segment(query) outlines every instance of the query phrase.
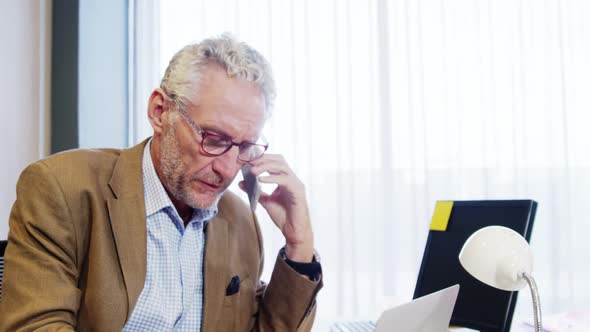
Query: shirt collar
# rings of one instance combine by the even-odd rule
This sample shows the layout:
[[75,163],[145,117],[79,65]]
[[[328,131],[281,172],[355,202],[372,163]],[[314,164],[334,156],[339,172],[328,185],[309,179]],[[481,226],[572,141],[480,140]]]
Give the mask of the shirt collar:
[[[144,188],[144,193],[146,205],[146,216],[148,217],[161,210],[168,208],[173,210],[176,215],[178,214],[155,170],[150,150],[152,139],[150,139],[144,149],[143,156],[142,169]],[[193,208],[193,213],[191,218],[191,222],[195,220],[202,221],[207,221],[216,216],[218,211],[216,204],[211,207],[206,209],[197,209]]]

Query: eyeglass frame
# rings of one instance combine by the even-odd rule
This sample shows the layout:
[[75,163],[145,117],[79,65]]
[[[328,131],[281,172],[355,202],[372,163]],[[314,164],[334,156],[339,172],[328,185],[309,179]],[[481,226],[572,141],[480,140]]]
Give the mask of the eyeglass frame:
[[[197,134],[201,136],[200,148],[203,153],[209,156],[214,157],[220,156],[228,152],[234,146],[238,146],[238,154],[237,159],[242,162],[247,163],[260,159],[264,154],[268,148],[269,144],[261,144],[247,141],[235,142],[230,136],[222,134],[207,131],[203,129],[198,125],[196,123],[185,110],[178,98],[175,94],[171,94],[167,97],[176,104],[177,110],[183,117]],[[223,152],[219,153],[212,153],[206,150],[204,144],[205,140],[207,136],[216,137],[228,141],[229,143]],[[245,160],[240,157],[240,153],[244,145],[251,146],[258,146],[263,148],[262,153],[258,157],[249,160]]]

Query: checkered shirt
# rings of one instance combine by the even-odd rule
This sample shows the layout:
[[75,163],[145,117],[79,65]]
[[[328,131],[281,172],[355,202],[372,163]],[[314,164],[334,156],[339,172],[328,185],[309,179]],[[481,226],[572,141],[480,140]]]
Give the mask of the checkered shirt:
[[217,207],[203,210],[194,209],[191,219],[185,228],[183,222],[167,194],[155,171],[150,153],[151,140],[144,149],[142,167],[147,225],[147,269],[144,287],[130,317],[122,331],[200,331],[203,311],[203,267],[205,240],[204,225],[217,214]]

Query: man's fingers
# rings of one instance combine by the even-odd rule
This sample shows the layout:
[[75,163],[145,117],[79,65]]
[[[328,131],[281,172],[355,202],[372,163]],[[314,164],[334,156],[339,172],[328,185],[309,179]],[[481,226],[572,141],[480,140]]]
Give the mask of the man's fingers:
[[266,176],[262,176],[258,178],[260,183],[272,183],[276,184],[280,186],[286,186],[289,182],[289,180],[287,176],[283,175],[271,175],[273,174]]
[[279,173],[288,174],[293,174],[293,172],[282,155],[264,155],[263,157],[251,163],[252,167],[251,169],[252,173],[258,175],[266,171],[272,174],[281,174]]
[[292,174],[291,170],[290,169],[286,164],[282,164],[278,162],[270,162],[272,163],[267,163],[255,166],[254,165],[251,169],[252,174],[259,175],[265,172],[267,172],[270,174],[274,174],[276,175],[281,174],[288,175]]
[[245,181],[243,180],[238,182],[238,187],[242,190],[246,192],[246,188]]

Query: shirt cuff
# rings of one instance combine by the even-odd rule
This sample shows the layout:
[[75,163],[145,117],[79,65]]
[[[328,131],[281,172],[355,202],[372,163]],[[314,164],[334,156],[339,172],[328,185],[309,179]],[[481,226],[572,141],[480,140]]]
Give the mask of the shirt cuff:
[[315,252],[314,254],[312,262],[308,263],[302,263],[293,261],[287,258],[284,246],[279,253],[280,255],[290,267],[298,273],[307,276],[310,280],[315,282],[321,280],[322,271],[321,264],[317,258]]

